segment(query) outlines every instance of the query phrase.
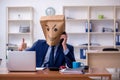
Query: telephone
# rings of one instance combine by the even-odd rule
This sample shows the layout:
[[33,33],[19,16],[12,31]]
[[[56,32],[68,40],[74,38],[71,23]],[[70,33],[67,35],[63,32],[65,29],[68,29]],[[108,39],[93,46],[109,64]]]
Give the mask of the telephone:
[[61,45],[64,40],[63,37],[61,40],[60,38],[60,43]]
[[57,67],[49,67],[48,69],[51,71],[59,71],[59,68]]

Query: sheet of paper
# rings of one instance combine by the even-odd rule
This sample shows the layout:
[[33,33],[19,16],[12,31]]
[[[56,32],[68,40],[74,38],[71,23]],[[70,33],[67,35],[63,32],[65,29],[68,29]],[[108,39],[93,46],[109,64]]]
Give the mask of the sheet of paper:
[[83,70],[82,72],[83,69],[79,68],[75,69],[67,68],[68,69],[64,69],[60,70],[60,73],[67,74],[83,74]]
[[36,67],[36,70],[42,70],[46,69],[46,67]]

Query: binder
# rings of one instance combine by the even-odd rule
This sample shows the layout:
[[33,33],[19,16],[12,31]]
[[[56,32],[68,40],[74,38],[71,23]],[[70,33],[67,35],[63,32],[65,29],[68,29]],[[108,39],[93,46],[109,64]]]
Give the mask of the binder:
[[119,39],[118,37],[119,41],[118,39],[118,45],[120,45],[120,35],[118,35]]
[[119,26],[118,22],[116,22],[116,32],[118,32]]
[[80,59],[86,59],[86,49],[80,49]]
[[92,23],[90,21],[90,32],[92,32]]
[[[88,22],[86,22],[85,25],[85,32],[88,32]],[[89,26],[89,31],[92,32],[92,23],[90,21]]]
[[119,35],[116,35],[116,45],[119,45]]
[[85,32],[88,32],[88,22],[86,22],[85,25]]

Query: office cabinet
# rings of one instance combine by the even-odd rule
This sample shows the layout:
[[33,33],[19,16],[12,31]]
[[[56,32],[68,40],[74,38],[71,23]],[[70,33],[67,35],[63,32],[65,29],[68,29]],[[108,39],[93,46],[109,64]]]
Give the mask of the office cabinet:
[[25,43],[27,43],[27,47],[31,46],[33,42],[33,8],[29,6],[16,6],[14,7],[7,7],[7,19],[6,17],[7,23],[7,28],[6,35],[7,33],[6,37],[7,35],[7,40],[6,47],[7,45],[7,50],[18,50],[18,47],[21,45],[23,37],[25,39]]
[[66,23],[66,31],[68,34],[68,43],[72,44],[73,45],[75,50],[74,52],[77,60],[82,60],[83,62],[87,60],[85,59],[80,59],[80,53],[81,49],[85,50],[83,51],[84,55],[86,51],[91,51],[102,50],[104,48],[120,48],[120,29],[120,6],[64,6],[63,9],[63,14],[65,15]]

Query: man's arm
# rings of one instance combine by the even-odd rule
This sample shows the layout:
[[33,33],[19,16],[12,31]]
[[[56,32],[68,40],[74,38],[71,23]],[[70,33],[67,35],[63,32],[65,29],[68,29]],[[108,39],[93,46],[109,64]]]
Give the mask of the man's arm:
[[30,51],[37,51],[41,48],[40,47],[44,46],[41,44],[45,43],[45,40],[38,40],[32,45],[33,46],[25,50]]
[[65,56],[65,60],[67,64],[68,67],[72,68],[72,62],[75,61],[74,53],[74,49],[73,46],[67,44],[67,34],[65,33],[63,33],[60,38],[61,39],[63,39],[62,44],[61,42],[64,52]]
[[41,43],[45,41],[43,40],[37,40],[32,46],[32,47],[26,49],[21,45],[19,48],[20,51],[24,50],[29,51],[36,51],[36,49],[40,47]]
[[69,45],[67,45],[68,52],[67,53],[65,56],[65,60],[67,64],[68,67],[71,68],[72,68],[72,62],[76,61],[75,60],[74,54],[74,50],[73,46]]

